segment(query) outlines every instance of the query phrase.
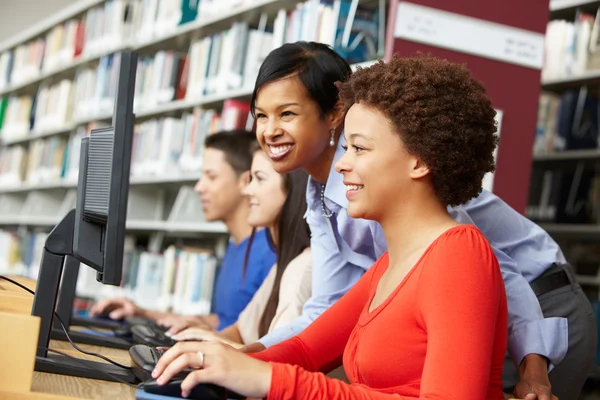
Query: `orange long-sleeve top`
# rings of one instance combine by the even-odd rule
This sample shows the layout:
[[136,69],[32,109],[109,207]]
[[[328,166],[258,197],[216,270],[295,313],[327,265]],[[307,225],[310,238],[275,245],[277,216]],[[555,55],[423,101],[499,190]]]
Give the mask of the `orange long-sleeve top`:
[[[484,236],[473,225],[460,225],[447,231],[435,240],[398,286],[383,303],[369,313],[369,308],[381,276],[388,267],[388,254],[384,254],[351,290],[300,334],[253,356],[272,363],[272,381],[268,399],[453,399],[502,400],[502,372],[507,340],[507,303],[503,281],[497,260]],[[328,372],[343,362],[350,384],[329,378],[319,371]]]

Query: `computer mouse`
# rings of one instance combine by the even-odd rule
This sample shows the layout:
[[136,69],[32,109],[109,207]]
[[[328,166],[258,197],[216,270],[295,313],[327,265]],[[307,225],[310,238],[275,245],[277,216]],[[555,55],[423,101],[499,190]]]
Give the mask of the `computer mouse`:
[[133,338],[131,330],[129,326],[124,326],[122,327],[114,328],[113,331],[116,337],[117,337],[128,340],[129,341],[133,341]]
[[112,319],[110,316],[110,312],[111,314],[112,310],[108,311],[109,310],[106,310],[102,312],[94,315],[91,317],[102,319],[116,321],[117,321],[121,322],[125,320],[123,318],[117,319]]
[[145,344],[154,347],[170,347],[176,344],[176,341],[166,336],[163,330],[157,328],[153,326],[145,325],[135,325],[131,327],[131,332],[133,337],[133,341],[138,344]]
[[[148,393],[172,397],[181,398],[181,387],[184,377],[179,375],[164,385],[159,385],[156,380],[152,379],[144,382],[140,384],[139,389],[141,389]],[[205,384],[200,384],[194,387],[187,398],[189,399],[204,400],[224,400],[230,398],[241,398],[239,397],[229,397],[230,393],[223,388],[215,385]]]
[[156,348],[140,344],[132,346],[129,350],[129,354],[132,362],[132,371],[136,377],[142,381],[150,380],[152,371],[160,358],[167,350],[166,348]]

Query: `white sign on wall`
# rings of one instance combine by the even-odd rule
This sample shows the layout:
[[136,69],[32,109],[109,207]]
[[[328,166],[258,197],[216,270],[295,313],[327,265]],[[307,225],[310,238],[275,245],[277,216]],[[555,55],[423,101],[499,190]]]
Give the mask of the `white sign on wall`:
[[475,18],[401,1],[398,5],[394,32],[395,37],[492,59],[540,70],[543,66],[544,54],[544,34],[530,31]]

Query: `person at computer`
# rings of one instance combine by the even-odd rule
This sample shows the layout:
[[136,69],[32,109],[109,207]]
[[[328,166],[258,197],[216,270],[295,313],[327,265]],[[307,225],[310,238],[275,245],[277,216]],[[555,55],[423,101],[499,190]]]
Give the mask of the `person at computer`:
[[[251,241],[250,236],[253,230],[247,221],[250,205],[242,192],[249,182],[252,157],[251,147],[256,144],[256,138],[253,132],[241,130],[217,132],[206,137],[203,157],[202,176],[194,188],[201,198],[204,215],[207,221],[223,221],[230,235],[230,239],[215,282],[213,305],[214,313],[208,316],[186,316],[146,309],[126,298],[106,299],[98,302],[89,310],[93,316],[108,311],[111,319],[119,319],[130,316],[141,316],[155,321],[167,327],[183,321],[191,321],[195,324],[212,329],[222,329],[236,322],[240,313],[250,301],[265,279],[275,262],[276,256],[268,241],[268,231],[264,229],[257,229]],[[246,254],[249,258],[245,264]]]
[[[352,73],[349,64],[328,46],[316,43],[298,42],[284,45],[272,51],[261,65],[251,104],[257,120],[257,138],[281,174],[302,167],[310,176],[307,196],[308,208],[307,220],[312,232],[311,248],[314,280],[313,293],[299,318],[287,326],[271,332],[254,344],[247,347],[246,351],[257,351],[271,346],[299,333],[347,292],[383,253],[387,247],[381,228],[376,222],[349,218],[343,177],[334,170],[334,164],[343,155],[343,109],[338,102],[338,93],[334,83],[346,80]],[[507,291],[509,311],[509,328],[508,353],[504,369],[505,390],[523,399],[529,394],[542,400],[552,400],[552,391],[562,400],[577,399],[593,366],[598,337],[592,309],[557,243],[540,227],[517,212],[495,195],[484,189],[481,194],[462,206],[449,207],[450,214],[460,222],[473,224],[481,230],[492,246],[501,266]]]
[[221,331],[208,330],[200,327],[191,327],[180,332],[181,326],[173,326],[169,332],[178,332],[171,337],[176,340],[219,340],[236,347],[254,342],[277,327],[287,325],[301,314],[303,305],[311,296],[312,277],[310,249],[310,232],[304,217],[306,210],[306,188],[308,175],[302,169],[281,175],[274,170],[270,160],[258,145],[254,150],[251,174],[251,181],[244,191],[249,200],[250,206],[248,221],[254,227],[268,227],[269,240],[276,250],[277,262],[246,308],[241,312],[237,322]]
[[[298,335],[259,353],[246,354],[218,342],[179,342],[162,356],[152,374],[162,385],[184,368],[196,368],[181,384],[184,398],[197,383],[214,383],[253,398],[286,399],[455,399],[462,398],[502,400],[502,367],[507,345],[508,319],[506,294],[498,261],[484,235],[473,224],[461,224],[449,215],[447,207],[465,203],[481,192],[483,175],[494,170],[493,152],[497,142],[494,109],[483,88],[463,66],[431,57],[402,58],[396,55],[387,63],[381,62],[367,69],[357,71],[347,82],[339,85],[341,99],[348,110],[345,120],[345,153],[335,162],[335,168],[344,178],[349,217],[375,221],[381,225],[389,248],[345,295]],[[295,118],[303,118],[303,103],[280,107],[279,118],[266,118],[266,102],[257,103],[257,122],[271,129],[292,125]],[[350,383],[326,377],[325,373],[342,363]],[[271,154],[285,152],[289,144],[282,142]],[[327,220],[328,209],[324,205],[316,217]]]

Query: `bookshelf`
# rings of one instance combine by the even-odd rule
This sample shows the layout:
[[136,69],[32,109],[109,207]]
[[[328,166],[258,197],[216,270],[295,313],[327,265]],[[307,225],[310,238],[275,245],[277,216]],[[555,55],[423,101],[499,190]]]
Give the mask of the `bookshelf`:
[[[550,2],[550,17],[546,37],[547,58],[542,73],[542,78],[529,198],[526,215],[536,222],[560,244],[567,260],[574,268],[575,278],[596,310],[600,297],[600,120],[600,100],[597,88],[600,83],[600,43],[597,38],[600,31],[600,1],[578,0],[556,0]],[[596,366],[588,381],[590,388],[597,379],[600,366]]]
[[550,20],[547,31],[547,58],[543,70],[537,130],[534,149],[529,210],[543,203],[551,209],[568,207],[566,212],[559,212],[548,221],[543,221],[543,227],[555,237],[573,240],[594,238],[599,242],[600,216],[598,192],[600,185],[600,152],[596,105],[599,99],[595,88],[600,84],[600,43],[597,38],[600,31],[600,1],[580,0],[555,0],[550,2]]
[[[107,125],[112,117],[112,77],[121,50],[133,50],[139,53],[135,106],[136,122],[135,136],[140,148],[158,141],[158,147],[149,154],[134,150],[128,210],[126,253],[132,261],[134,274],[157,278],[153,299],[161,296],[160,281],[183,279],[174,272],[173,259],[191,262],[189,273],[196,277],[206,259],[193,256],[209,250],[219,259],[224,253],[229,238],[224,224],[205,221],[194,185],[200,177],[202,146],[190,147],[183,139],[202,144],[205,135],[221,129],[243,128],[248,122],[248,106],[258,68],[270,50],[288,41],[313,40],[333,44],[343,12],[324,9],[315,0],[223,0],[216,2],[169,0],[79,0],[66,8],[0,44],[0,273],[13,273],[36,277],[39,251],[47,233],[75,203],[78,143],[92,129]],[[131,287],[136,282],[127,273],[121,289],[100,288],[83,268],[77,292],[83,296],[96,298],[108,295],[123,295],[142,301]],[[383,42],[372,57],[350,60],[352,67],[366,66],[383,56]],[[160,149],[181,141],[176,160]],[[385,1],[361,1],[361,7],[382,8],[385,16]],[[60,149],[63,159],[61,166],[53,162],[48,149]],[[332,33],[319,29],[313,20],[325,21]],[[210,282],[213,277],[206,271],[203,280]],[[296,30],[288,29],[293,21]]]

